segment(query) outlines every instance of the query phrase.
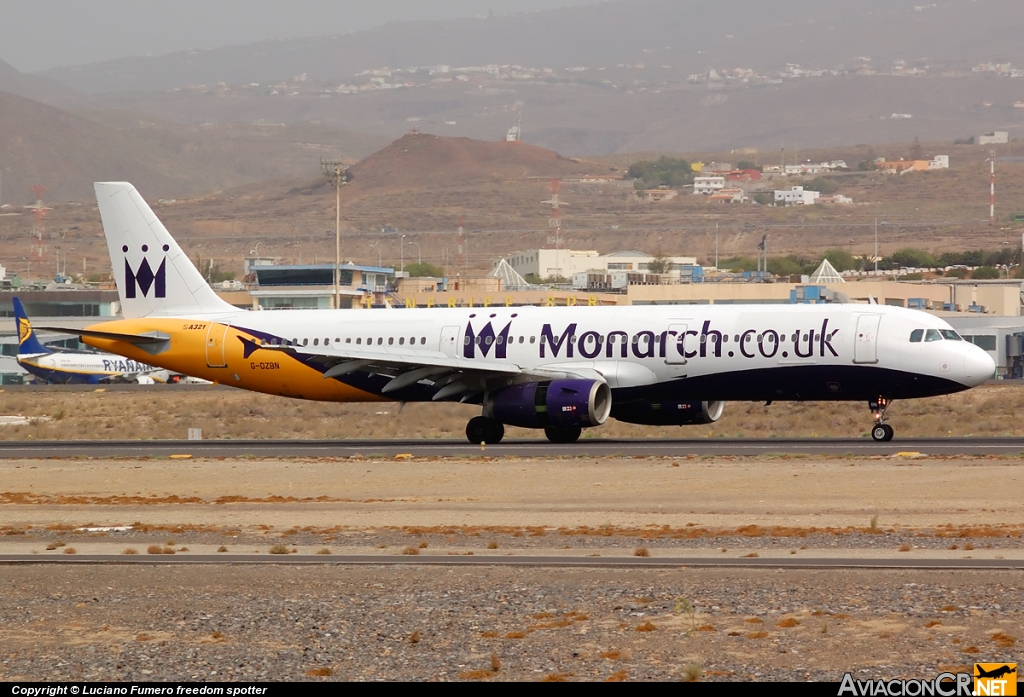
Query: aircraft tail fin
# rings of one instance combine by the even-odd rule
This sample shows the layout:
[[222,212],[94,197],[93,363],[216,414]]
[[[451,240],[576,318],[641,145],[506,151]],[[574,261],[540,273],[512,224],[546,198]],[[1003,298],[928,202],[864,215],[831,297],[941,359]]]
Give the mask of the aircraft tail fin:
[[13,297],[13,303],[19,338],[19,353],[24,354],[39,354],[52,353],[38,339],[35,334],[23,305],[18,297]]
[[124,318],[174,316],[233,312],[235,308],[217,296],[132,184],[125,182],[96,182],[94,186]]

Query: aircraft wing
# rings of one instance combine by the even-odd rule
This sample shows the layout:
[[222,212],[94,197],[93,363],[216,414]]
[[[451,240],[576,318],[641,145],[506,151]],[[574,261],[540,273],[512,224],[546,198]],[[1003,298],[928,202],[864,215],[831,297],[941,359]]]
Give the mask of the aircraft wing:
[[467,398],[478,393],[510,384],[570,377],[604,380],[597,371],[558,366],[551,369],[535,368],[526,369],[506,361],[468,359],[446,356],[426,356],[410,352],[382,352],[360,350],[292,346],[260,345],[258,349],[286,353],[322,370],[324,379],[337,378],[356,372],[372,373],[392,378],[381,391],[385,396],[417,383],[429,384],[439,388],[432,399],[436,401]]

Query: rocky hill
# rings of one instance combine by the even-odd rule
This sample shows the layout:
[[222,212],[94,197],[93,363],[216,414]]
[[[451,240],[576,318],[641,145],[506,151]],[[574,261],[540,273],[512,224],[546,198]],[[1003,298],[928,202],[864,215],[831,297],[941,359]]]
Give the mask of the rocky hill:
[[446,137],[422,133],[410,133],[354,165],[351,170],[353,188],[361,191],[376,190],[402,190],[432,188],[476,182],[498,182],[511,179],[558,178],[593,172],[594,165],[563,157],[552,151],[518,142],[492,142],[463,138]]

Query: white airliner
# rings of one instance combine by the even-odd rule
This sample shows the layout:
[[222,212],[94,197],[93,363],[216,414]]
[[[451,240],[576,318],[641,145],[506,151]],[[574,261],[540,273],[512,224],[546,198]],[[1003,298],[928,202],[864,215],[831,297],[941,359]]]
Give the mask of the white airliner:
[[963,340],[945,321],[926,313],[888,306],[855,304],[605,307],[492,307],[455,309],[242,311],[218,298],[134,187],[127,183],[96,183],[95,188],[125,319],[97,324],[78,332],[88,344],[172,370],[245,389],[296,398],[333,401],[456,401],[482,405],[482,412],[465,429],[470,442],[499,443],[506,425],[542,429],[552,442],[574,442],[585,428],[598,426],[610,417],[638,424],[677,425],[715,422],[721,415],[724,401],[865,401],[874,414],[873,439],[890,440],[894,434],[884,415],[891,400],[948,394],[979,385],[994,375],[994,362],[983,350]]
[[133,382],[141,384],[150,384],[167,381],[169,376],[167,371],[117,355],[50,350],[38,340],[23,305],[18,297],[12,298],[19,335],[19,352],[17,358],[18,364],[34,376],[48,383],[67,384],[96,384],[118,382]]

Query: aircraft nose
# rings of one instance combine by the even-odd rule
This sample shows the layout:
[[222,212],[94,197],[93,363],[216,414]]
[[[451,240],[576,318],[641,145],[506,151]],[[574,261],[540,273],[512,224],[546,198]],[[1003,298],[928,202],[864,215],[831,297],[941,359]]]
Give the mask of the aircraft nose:
[[965,357],[965,373],[966,383],[973,387],[981,384],[994,377],[996,368],[995,363],[989,354],[982,349],[975,346],[971,346]]

